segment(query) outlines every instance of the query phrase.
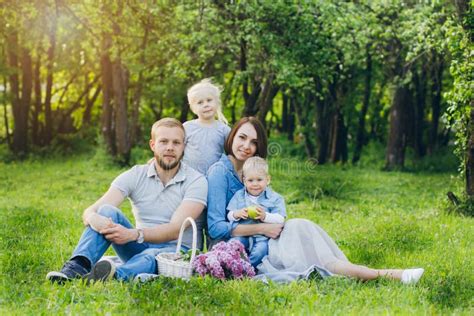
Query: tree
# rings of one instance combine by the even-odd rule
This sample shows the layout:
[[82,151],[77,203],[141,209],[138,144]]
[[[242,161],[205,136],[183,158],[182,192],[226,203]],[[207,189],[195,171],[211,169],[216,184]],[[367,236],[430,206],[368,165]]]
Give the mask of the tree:
[[447,40],[447,47],[451,55],[452,61],[450,69],[451,76],[453,77],[453,85],[449,92],[446,94],[449,106],[447,110],[451,122],[451,126],[456,128],[456,152],[461,159],[463,172],[465,176],[466,192],[468,198],[472,199],[474,195],[474,97],[472,88],[474,68],[474,62],[472,58],[472,52],[474,48],[473,42],[472,15],[472,6],[470,10],[467,1],[456,1],[456,10],[457,14],[448,18],[443,26]]

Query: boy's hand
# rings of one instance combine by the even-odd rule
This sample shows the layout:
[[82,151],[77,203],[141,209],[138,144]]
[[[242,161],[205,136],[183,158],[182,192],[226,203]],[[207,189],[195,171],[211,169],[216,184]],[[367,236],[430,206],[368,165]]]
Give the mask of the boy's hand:
[[259,206],[257,206],[257,217],[255,219],[257,220],[264,221],[264,220],[266,217],[266,211],[262,208]]
[[241,219],[247,219],[248,217],[248,213],[246,208],[242,208],[242,209],[235,211],[234,212],[234,217],[236,220]]

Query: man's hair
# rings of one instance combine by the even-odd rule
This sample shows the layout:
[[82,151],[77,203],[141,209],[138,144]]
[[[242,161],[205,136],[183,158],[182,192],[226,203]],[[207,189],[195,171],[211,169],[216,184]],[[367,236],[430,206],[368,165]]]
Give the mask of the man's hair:
[[259,156],[263,158],[267,158],[267,147],[268,143],[267,134],[265,129],[261,122],[255,117],[243,117],[236,123],[235,123],[230,132],[224,145],[224,149],[226,154],[234,156],[234,154],[232,151],[232,145],[237,132],[243,124],[250,123],[254,127],[257,133],[257,148],[255,156]]
[[165,127],[172,128],[176,127],[180,128],[183,132],[185,135],[185,130],[181,122],[174,118],[162,118],[154,123],[151,129],[151,139],[155,139],[156,130],[160,127]]
[[264,173],[268,176],[268,170],[269,170],[267,161],[261,157],[255,156],[247,159],[244,164],[242,170],[244,178],[248,172],[260,172]]

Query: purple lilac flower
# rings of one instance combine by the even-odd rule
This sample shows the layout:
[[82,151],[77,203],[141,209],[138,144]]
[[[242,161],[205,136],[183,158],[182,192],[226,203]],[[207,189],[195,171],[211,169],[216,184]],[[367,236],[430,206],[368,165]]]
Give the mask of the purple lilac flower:
[[243,270],[243,266],[240,261],[232,261],[230,265],[230,269],[235,279],[240,279],[244,277]]
[[241,261],[243,268],[244,272],[247,276],[251,277],[255,276],[255,271],[252,265],[248,261],[241,259]]
[[211,275],[219,279],[225,279],[225,274],[223,269],[216,255],[208,255],[206,262],[207,267],[209,270]]
[[227,278],[240,279],[244,277],[251,277],[255,275],[255,272],[249,261],[243,245],[238,240],[233,240],[227,243],[221,242],[215,245],[212,250],[205,254],[198,255],[192,263],[193,268],[200,276],[209,275],[222,280]]

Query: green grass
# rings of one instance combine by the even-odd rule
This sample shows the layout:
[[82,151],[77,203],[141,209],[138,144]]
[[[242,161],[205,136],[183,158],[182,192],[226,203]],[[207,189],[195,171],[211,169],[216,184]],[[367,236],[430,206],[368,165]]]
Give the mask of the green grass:
[[[272,187],[286,197],[289,218],[303,217],[314,221],[323,227],[335,240],[351,261],[375,267],[424,267],[426,271],[420,283],[415,286],[404,286],[394,281],[382,280],[364,283],[345,278],[296,282],[288,285],[266,284],[249,280],[220,282],[209,278],[195,278],[188,282],[177,280],[161,279],[142,285],[113,281],[88,287],[79,282],[73,282],[64,286],[50,284],[44,280],[47,271],[59,268],[70,255],[82,232],[81,217],[83,209],[94,202],[121,170],[100,157],[83,155],[64,159],[30,160],[23,162],[0,163],[0,201],[1,281],[0,314],[128,314],[135,315],[156,313],[173,314],[217,313],[222,314],[429,314],[472,314],[474,310],[474,254],[473,250],[474,230],[473,219],[445,212],[445,194],[448,190],[460,192],[462,184],[456,176],[448,173],[425,173],[383,172],[377,167],[314,166],[301,160],[278,158],[271,161]],[[127,202],[123,208],[131,218],[130,207]]]

